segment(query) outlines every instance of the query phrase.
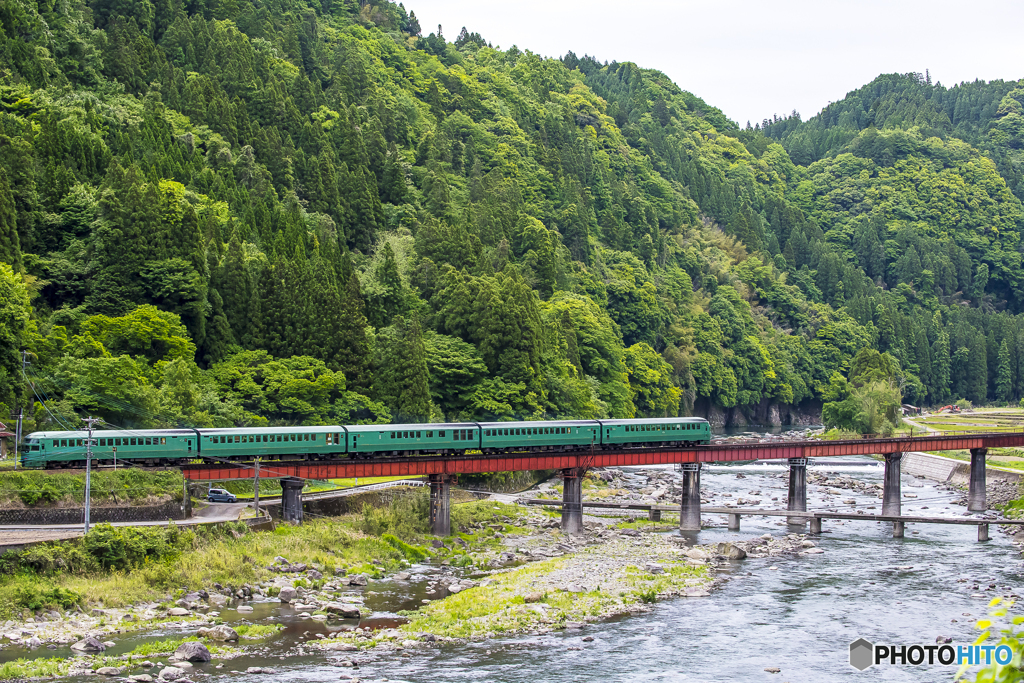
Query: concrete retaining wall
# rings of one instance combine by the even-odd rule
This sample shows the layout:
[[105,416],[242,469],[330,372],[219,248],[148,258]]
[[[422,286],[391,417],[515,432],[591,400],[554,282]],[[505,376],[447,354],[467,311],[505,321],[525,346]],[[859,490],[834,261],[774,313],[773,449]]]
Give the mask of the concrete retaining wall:
[[[185,505],[180,501],[171,501],[160,505],[152,506],[90,507],[90,523],[95,524],[109,522],[129,522],[175,520],[184,519],[191,515],[191,504]],[[82,523],[84,518],[84,508],[42,508],[0,509],[0,525],[49,525]]]
[[[946,482],[958,485],[967,485],[969,481],[970,464],[968,462],[917,452],[903,454],[901,466],[903,472],[933,480]],[[986,480],[1020,481],[1022,477],[1021,473],[1012,472],[986,467]]]

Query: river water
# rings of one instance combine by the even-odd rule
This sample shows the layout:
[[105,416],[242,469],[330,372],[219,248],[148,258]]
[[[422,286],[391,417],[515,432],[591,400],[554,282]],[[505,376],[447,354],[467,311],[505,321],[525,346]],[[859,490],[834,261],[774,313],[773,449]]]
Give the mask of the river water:
[[[906,539],[892,539],[891,525],[857,521],[826,521],[819,542],[824,554],[748,559],[731,566],[723,585],[706,598],[676,599],[657,604],[651,612],[587,626],[582,630],[539,636],[493,640],[377,658],[371,654],[359,654],[360,668],[336,668],[340,654],[325,655],[302,644],[329,627],[300,617],[276,604],[257,605],[257,612],[242,616],[224,609],[223,618],[259,622],[271,616],[288,627],[250,655],[226,662],[222,669],[197,664],[192,679],[245,681],[326,681],[348,676],[369,680],[464,683],[497,681],[504,683],[599,681],[701,682],[766,681],[781,683],[863,680],[904,681],[951,681],[956,667],[926,666],[882,666],[860,673],[848,665],[848,644],[860,637],[879,643],[934,644],[938,635],[953,637],[953,645],[971,643],[978,632],[973,627],[992,597],[1020,591],[1023,568],[1019,551],[993,526],[991,541],[979,544],[975,525],[907,525]],[[715,506],[740,496],[784,500],[787,469],[782,465],[705,466],[701,485]],[[927,481],[904,475],[904,488],[903,514],[941,515],[965,513],[952,494]],[[701,544],[791,532],[778,518],[743,518],[741,532],[727,531],[724,517],[707,515],[699,540]],[[845,490],[826,504],[819,486],[808,485],[808,508],[880,509],[880,500],[874,495]],[[881,482],[882,466],[868,459],[847,458],[840,464],[812,464],[812,471],[841,472],[862,481]],[[394,588],[383,582],[367,588],[377,593],[370,605],[379,610],[408,608],[422,596],[388,594]],[[274,666],[274,676],[243,674],[247,666]],[[126,650],[139,641],[137,637],[123,642]],[[388,614],[377,614],[380,623],[387,626]],[[765,672],[768,667],[779,667],[781,674]]]

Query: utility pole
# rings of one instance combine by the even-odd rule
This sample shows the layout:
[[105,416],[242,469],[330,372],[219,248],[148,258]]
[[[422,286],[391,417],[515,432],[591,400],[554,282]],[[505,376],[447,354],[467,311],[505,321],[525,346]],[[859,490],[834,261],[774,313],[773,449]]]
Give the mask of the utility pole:
[[86,535],[89,531],[90,519],[91,477],[91,458],[92,436],[94,424],[102,421],[98,418],[91,417],[84,419],[88,428],[88,437],[86,445],[86,476],[85,491],[84,514],[84,531]]
[[19,448],[22,436],[22,416],[23,410],[20,405],[18,408],[16,434],[14,452],[14,465],[16,470],[18,466],[19,454]]
[[254,505],[257,519],[260,515],[259,500],[259,486],[260,464],[260,458],[256,457],[254,461],[255,465],[254,484]]
[[[16,431],[16,435],[14,457],[14,463],[15,469],[17,471],[19,455],[19,448],[22,437],[23,408],[19,402]],[[27,363],[27,351],[23,350],[22,355],[23,356],[22,371],[23,378],[26,377],[25,370]]]

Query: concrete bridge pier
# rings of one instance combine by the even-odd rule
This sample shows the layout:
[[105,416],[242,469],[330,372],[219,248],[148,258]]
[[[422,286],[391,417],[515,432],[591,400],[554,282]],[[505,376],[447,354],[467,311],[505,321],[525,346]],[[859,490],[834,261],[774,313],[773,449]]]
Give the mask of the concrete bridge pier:
[[456,475],[444,474],[431,474],[428,478],[430,489],[430,515],[431,533],[436,536],[451,536],[450,505],[450,485],[457,479]]
[[701,463],[685,463],[681,465],[683,475],[679,530],[684,531],[700,531],[701,527],[700,473]]
[[901,521],[893,521],[893,538],[904,538],[905,534],[905,522]]
[[882,515],[900,516],[901,512],[901,452],[883,454],[885,462],[883,489],[883,498]]
[[[799,457],[788,459],[789,465],[788,511],[806,512],[807,508],[806,497],[806,472],[807,458]],[[803,527],[807,520],[802,517],[787,517],[787,524],[792,525],[798,525]]]
[[810,520],[810,528],[809,530],[810,534],[819,535],[822,533],[822,521],[820,517],[811,517]]
[[582,486],[583,472],[575,468],[570,468],[562,470],[563,480],[563,500],[561,526],[563,533],[570,535],[578,535],[583,533],[582,506]]
[[971,457],[969,480],[968,510],[974,512],[983,512],[987,510],[986,487],[986,462],[987,448],[970,449]]
[[280,480],[282,488],[282,506],[281,513],[283,521],[294,524],[301,524],[303,520],[302,490],[306,481],[299,478],[289,477]]

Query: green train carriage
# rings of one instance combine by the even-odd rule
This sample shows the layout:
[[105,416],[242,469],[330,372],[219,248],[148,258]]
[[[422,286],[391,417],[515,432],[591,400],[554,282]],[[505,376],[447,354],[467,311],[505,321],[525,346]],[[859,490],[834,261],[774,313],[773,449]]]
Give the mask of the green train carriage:
[[480,449],[480,428],[476,423],[415,423],[411,424],[378,424],[345,426],[348,436],[348,455],[353,458],[367,458],[382,454],[401,455],[432,454],[451,454]]
[[[92,459],[95,465],[112,464],[115,460],[126,464],[155,466],[179,464],[181,460],[198,457],[198,438],[194,429],[170,429],[166,430],[94,430],[92,438]],[[87,449],[88,431],[45,431],[32,433],[25,439],[21,460],[23,467],[79,467],[85,465]]]
[[343,455],[346,451],[345,427],[339,426],[299,426],[295,427],[227,428],[196,429],[200,439],[200,449],[202,457],[212,460],[245,461],[255,458],[278,460],[320,460]]
[[600,444],[600,426],[597,421],[587,420],[567,420],[561,421],[489,422],[479,424],[481,431],[481,447],[484,453],[506,452],[525,450],[578,450]]
[[600,420],[602,446],[606,448],[638,446],[648,446],[654,444],[683,445],[709,445],[711,436],[709,423],[701,418],[683,417],[661,418],[609,420]]

